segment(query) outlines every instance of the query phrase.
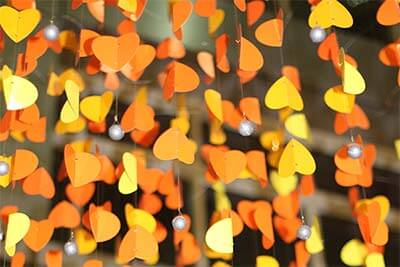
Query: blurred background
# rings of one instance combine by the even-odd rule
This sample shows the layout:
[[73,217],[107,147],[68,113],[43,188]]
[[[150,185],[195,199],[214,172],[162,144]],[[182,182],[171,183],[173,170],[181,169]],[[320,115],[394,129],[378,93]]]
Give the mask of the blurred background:
[[[264,55],[265,65],[255,79],[243,86],[244,96],[258,96],[262,102],[267,88],[280,76],[282,65],[294,65],[300,70],[305,106],[304,111],[312,129],[312,141],[307,144],[312,150],[317,163],[315,178],[317,190],[313,197],[302,198],[301,203],[306,218],[310,223],[313,216],[319,216],[326,250],[311,258],[310,266],[321,267],[346,266],[339,260],[340,249],[348,240],[361,237],[348,203],[346,189],[337,185],[334,179],[335,167],[332,156],[340,146],[350,142],[350,135],[338,136],[333,133],[334,114],[323,102],[324,91],[340,82],[331,64],[320,60],[316,54],[317,46],[311,42],[307,23],[310,7],[306,0],[292,0],[266,1],[266,12],[253,28],[247,28],[245,14],[235,11],[231,0],[218,0],[218,7],[224,9],[226,17],[216,36],[226,31],[234,41],[237,24],[243,25],[243,36],[255,42],[254,29],[265,19],[274,17],[277,9],[283,8],[285,25],[283,48],[274,48],[257,45]],[[375,22],[376,11],[381,2],[374,0],[341,0],[351,12],[355,23],[351,29],[336,31],[341,46],[358,61],[360,71],[366,80],[367,90],[356,99],[371,121],[371,130],[359,132],[366,143],[374,143],[377,147],[378,155],[374,170],[374,185],[361,192],[368,198],[382,193],[389,198],[392,206],[387,222],[390,228],[389,242],[385,249],[386,266],[400,266],[400,175],[400,164],[393,146],[394,140],[399,137],[399,89],[396,84],[397,69],[384,66],[378,59],[379,50],[400,36],[400,26],[384,27]],[[59,56],[50,51],[39,61],[39,67],[28,77],[39,89],[39,104],[42,114],[48,117],[47,140],[45,144],[21,143],[9,140],[3,146],[5,152],[9,154],[19,147],[25,147],[33,150],[39,155],[41,164],[55,177],[62,159],[64,144],[73,140],[90,138],[115,162],[119,162],[122,152],[136,148],[128,136],[119,142],[111,141],[107,135],[94,135],[87,132],[78,135],[56,136],[53,128],[58,118],[59,110],[66,99],[47,96],[46,91],[50,70],[58,73],[70,67],[80,70],[86,85],[85,95],[104,91],[103,75],[87,76],[81,63],[75,66],[75,56],[66,50]],[[192,231],[202,245],[209,218],[214,210],[214,197],[204,178],[205,165],[198,155],[195,164],[191,166],[180,166],[185,206],[182,210],[192,216]],[[104,34],[116,35],[116,26],[124,17],[113,7],[106,7],[105,26],[101,30],[84,5],[77,10],[71,10],[69,0],[36,0],[37,7],[42,13],[43,18],[38,30],[47,25],[51,15],[53,2],[55,22],[61,29],[73,29],[77,34],[82,27],[100,31]],[[229,74],[217,73],[217,81],[207,86],[203,84],[186,98],[192,128],[188,135],[200,145],[208,142],[209,125],[205,106],[203,102],[203,91],[208,88],[218,89],[225,99],[238,103],[241,95],[239,81],[233,70]],[[155,109],[162,131],[168,128],[169,122],[175,115],[175,104],[163,101],[157,75],[169,60],[155,60],[146,70],[139,82],[123,80],[119,92],[119,116],[127,108],[138,88],[145,85],[149,88],[149,104]],[[293,246],[285,244],[277,237],[277,242],[271,250],[265,252],[261,246],[259,233],[247,229],[235,240],[233,266],[255,266],[255,256],[263,254],[274,255],[284,267],[294,256]],[[167,0],[148,0],[147,7],[137,25],[137,30],[143,42],[155,45],[171,35]],[[200,51],[214,52],[214,39],[208,35],[207,20],[193,13],[184,28],[184,43],[188,53],[181,61],[199,70],[195,55]],[[45,217],[54,203],[65,198],[63,191],[65,184],[58,184],[56,197],[50,202],[38,197],[28,197],[21,192],[19,187],[0,190],[0,205],[15,204],[38,217]],[[226,187],[234,208],[241,199],[271,199],[275,194],[271,188],[261,189],[257,183],[249,180],[239,180]],[[174,266],[174,250],[170,223],[176,212],[164,208],[156,217],[169,228],[167,240],[160,245],[160,261],[156,266]],[[94,201],[99,204],[111,198],[115,214],[122,215],[124,203],[132,201],[132,197],[128,198],[116,193],[115,186],[97,185]],[[226,129],[228,136],[227,146],[243,150],[262,149],[257,135],[245,139],[232,129]],[[113,242],[98,245],[96,255],[89,255],[105,261],[105,266],[114,266],[113,255],[114,251]],[[279,123],[277,113],[262,107],[263,125],[258,132],[277,128]],[[0,63],[15,67],[14,49],[24,51],[24,44],[19,44],[15,48],[7,43],[6,49],[0,56]],[[26,249],[28,266],[45,266],[43,253],[35,254]],[[68,238],[68,231],[56,231],[50,246],[61,247]],[[64,266],[80,266],[87,256],[66,257]],[[233,42],[230,43],[229,56],[234,68],[238,55]],[[167,169],[170,164],[150,159],[149,166]],[[196,266],[211,266],[213,262],[204,256]],[[110,126],[115,111],[113,107],[108,117]],[[1,256],[4,267],[9,264],[2,251]],[[141,262],[135,262],[133,266],[141,266]],[[4,102],[0,111],[4,112]]]

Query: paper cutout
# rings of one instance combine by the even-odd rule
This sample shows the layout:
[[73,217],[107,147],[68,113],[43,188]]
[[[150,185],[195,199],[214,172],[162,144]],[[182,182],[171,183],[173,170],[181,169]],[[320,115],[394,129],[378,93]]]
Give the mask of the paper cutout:
[[292,138],[286,146],[283,152],[279,161],[279,165],[278,170],[279,175],[285,177],[293,175],[296,172],[307,175],[313,174],[316,168],[316,165],[313,157],[306,147],[296,140]]
[[124,171],[121,176],[118,183],[118,189],[121,194],[130,194],[136,191],[137,189],[137,182],[138,184],[137,177],[137,162],[136,157],[132,154],[126,151],[123,155],[123,161]]
[[122,240],[118,252],[118,260],[122,262],[122,263],[126,263],[136,258],[144,260],[151,260],[158,252],[158,246],[157,241],[153,235],[141,226],[136,225],[130,228]]
[[247,4],[246,15],[247,13],[246,19],[247,17],[247,25],[250,27],[254,25],[261,17],[264,13],[265,9],[265,2],[261,0],[253,0],[255,1],[248,2]]
[[121,125],[122,129],[126,132],[130,132],[136,129],[143,131],[149,131],[153,128],[155,123],[154,118],[155,114],[153,109],[148,105],[144,103],[141,103],[137,101],[133,101],[128,108],[124,113],[121,119]]
[[30,106],[35,103],[38,97],[37,87],[32,83],[28,80],[18,76],[12,74],[12,72],[5,64],[2,69],[2,86],[5,100],[7,108],[7,110],[18,110],[26,108]]
[[296,175],[292,175],[287,177],[280,177],[277,171],[271,171],[270,174],[271,185],[272,185],[274,189],[279,195],[283,195],[284,196],[289,194],[294,190],[296,189],[298,181],[298,179]]
[[113,94],[110,92],[106,92],[100,96],[93,96],[85,97],[80,103],[80,110],[83,115],[88,119],[95,122],[103,122],[110,109],[112,105],[113,98]]
[[23,192],[29,195],[40,195],[46,199],[50,199],[54,197],[55,193],[55,188],[54,183],[52,178],[45,168],[41,167],[40,167],[33,172],[24,179],[22,185]]
[[365,266],[368,267],[384,267],[386,266],[383,254],[382,253],[378,253],[374,252],[376,253],[372,253],[367,256],[366,257],[365,262]]
[[357,239],[353,239],[346,242],[346,243],[342,248],[340,253],[340,257],[343,263],[344,263],[349,266],[359,266],[363,265],[368,252],[366,246],[362,242]]
[[337,112],[343,113],[347,113],[347,114],[351,112],[354,106],[355,100],[355,96],[350,94],[347,94],[343,92],[343,87],[341,86],[336,86],[327,90],[324,96],[324,100],[328,107]]
[[194,10],[197,15],[204,17],[209,17],[213,15],[216,10],[217,2],[216,0],[197,0],[194,5]]
[[31,8],[26,9],[21,11],[16,10],[11,7],[5,5],[0,7],[0,25],[9,38],[13,40],[16,43],[18,43],[24,39],[35,29],[39,22],[41,18],[41,14],[37,9]]
[[67,80],[65,84],[65,91],[67,98],[67,100],[63,106],[60,115],[60,120],[65,123],[70,123],[76,121],[79,117],[79,88],[77,84],[71,80]]
[[38,252],[45,247],[52,237],[54,229],[54,227],[52,221],[48,220],[36,221],[31,219],[29,229],[27,233],[24,237],[23,239],[26,245],[35,252]]
[[322,251],[323,251],[324,247],[323,241],[321,235],[320,227],[318,219],[314,216],[313,223],[311,229],[311,236],[305,241],[305,245],[307,250],[310,254],[316,254]]
[[335,0],[321,0],[317,5],[312,11],[308,19],[308,23],[311,28],[318,27],[324,28],[324,29],[329,27],[334,26],[341,28],[350,28],[353,24],[353,20],[352,16],[349,12],[339,1]]
[[121,226],[120,222],[117,216],[110,212],[105,210],[101,207],[96,207],[95,205],[91,204],[89,208],[89,213],[91,229],[96,242],[103,242],[107,241],[111,239],[118,234]]
[[125,215],[128,227],[130,228],[134,228],[134,226],[138,225],[142,227],[147,231],[152,234],[156,229],[156,221],[154,217],[149,213],[146,211],[139,209],[135,208],[131,205],[129,203],[125,205]]
[[221,122],[223,121],[223,120],[222,99],[221,94],[215,90],[211,89],[207,89],[204,93],[204,99],[208,109],[211,114]]
[[6,236],[5,241],[5,250],[7,254],[11,257],[15,254],[16,250],[16,246],[18,242],[22,240],[27,233],[28,233],[30,225],[30,221],[29,217],[25,214],[20,212],[15,212],[17,213],[11,213],[8,217],[8,224]]
[[380,6],[377,12],[376,17],[377,21],[382,25],[387,26],[391,26],[400,23],[400,4],[395,0],[384,0]]
[[281,47],[283,42],[283,31],[284,27],[283,20],[283,11],[284,10],[280,9],[277,14],[276,18],[274,19],[268,20],[264,22],[258,26],[255,32],[256,39],[262,44],[274,47]]
[[205,237],[205,241],[208,247],[217,252],[222,253],[233,253],[233,245],[232,218],[227,218],[219,221],[213,224],[207,231]]
[[287,78],[283,76],[275,82],[269,89],[264,99],[265,104],[267,108],[274,109],[279,109],[289,107],[297,111],[301,111],[303,108],[303,101],[298,91],[291,81]]
[[71,202],[80,207],[82,207],[86,205],[90,201],[94,194],[96,188],[94,183],[89,183],[87,184],[79,187],[75,187],[71,184],[67,184],[65,191],[66,195]]
[[248,40],[246,38],[242,37],[241,36],[240,43],[239,68],[244,71],[257,71],[261,69],[262,68],[264,64],[264,60],[262,55],[258,48]]
[[72,229],[78,226],[80,222],[80,215],[78,210],[70,203],[64,200],[64,201],[59,202],[50,212],[48,216],[48,218],[53,224],[54,228],[62,228],[60,227],[68,228]]
[[280,266],[278,261],[273,257],[271,256],[261,255],[256,257],[256,267],[262,267],[266,266],[271,267],[278,267]]
[[106,66],[113,70],[118,71],[132,59],[139,45],[140,40],[139,36],[135,33],[128,33],[119,37],[107,36],[101,36],[94,39],[92,43],[92,49],[94,54],[99,61]]
[[156,141],[153,147],[153,153],[158,159],[163,160],[170,160],[177,159],[182,162],[186,164],[192,164],[194,161],[194,154],[196,150],[195,146],[191,143],[189,139],[178,129],[174,128],[170,128],[160,135]]
[[76,187],[82,186],[96,180],[97,177],[101,170],[101,164],[98,158],[91,154],[86,152],[76,152],[70,144],[66,144],[64,148],[64,157],[67,173],[70,179],[72,185]]
[[285,127],[288,132],[292,135],[299,138],[303,139],[308,140],[311,138],[311,131],[309,126],[307,120],[306,116],[302,113],[297,113],[289,116],[285,121]]
[[75,239],[78,249],[78,254],[81,255],[87,255],[95,251],[97,247],[97,245],[96,241],[90,232],[87,231],[82,228],[79,228],[74,231],[74,235]]
[[61,250],[50,250],[46,252],[45,257],[45,261],[48,267],[62,267],[62,258],[63,254]]
[[25,253],[21,251],[17,251],[19,252],[16,252],[14,256],[13,256],[11,260],[11,264],[10,267],[24,267],[26,258]]
[[218,176],[222,181],[226,183],[230,183],[238,177],[240,173],[245,167],[247,163],[246,157],[244,153],[238,150],[232,150],[225,152],[221,151],[217,149],[212,149],[209,156],[210,162],[213,169]]
[[222,24],[225,18],[225,13],[223,9],[216,9],[214,13],[210,16],[208,18],[208,31],[209,35],[211,35],[215,33]]

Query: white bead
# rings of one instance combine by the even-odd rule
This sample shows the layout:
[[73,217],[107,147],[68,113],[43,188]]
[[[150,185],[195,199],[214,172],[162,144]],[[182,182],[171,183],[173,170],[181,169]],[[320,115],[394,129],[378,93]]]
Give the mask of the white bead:
[[3,231],[0,229],[0,241],[3,241],[4,235]]
[[312,42],[317,43],[319,43],[323,41],[326,37],[326,33],[324,29],[319,27],[314,27],[316,28],[311,29],[310,34],[309,34],[312,41]]
[[304,224],[302,224],[299,228],[297,232],[297,238],[301,239],[302,240],[306,240],[310,238],[311,234],[311,229],[308,225]]
[[347,148],[347,155],[353,159],[357,159],[361,157],[362,153],[362,148],[359,144],[353,143],[351,144],[349,144]]
[[117,141],[121,140],[124,136],[125,134],[123,130],[119,124],[113,124],[108,130],[109,137],[113,140]]
[[184,216],[180,215],[179,215],[175,217],[174,218],[172,221],[172,225],[174,229],[174,230],[178,231],[182,231],[186,226],[186,220]]
[[240,135],[245,136],[249,136],[253,134],[255,130],[256,127],[254,123],[246,119],[243,119],[240,123],[238,129]]
[[74,239],[71,239],[64,244],[64,248],[65,254],[69,256],[76,255],[78,250],[77,245]]
[[49,41],[54,41],[58,39],[59,37],[59,30],[57,26],[52,23],[48,25],[44,28],[44,37]]
[[0,176],[6,175],[9,171],[9,165],[8,163],[4,161],[0,161]]

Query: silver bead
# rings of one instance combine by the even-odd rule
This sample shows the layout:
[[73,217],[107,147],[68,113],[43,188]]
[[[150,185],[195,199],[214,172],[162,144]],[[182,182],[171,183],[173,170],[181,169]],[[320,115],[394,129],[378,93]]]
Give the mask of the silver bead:
[[243,119],[240,123],[238,129],[240,135],[245,136],[249,136],[253,134],[256,128],[255,124],[252,122],[246,119]]
[[8,174],[9,170],[9,165],[8,163],[4,161],[0,161],[0,176],[2,176]]
[[361,157],[363,152],[362,153],[362,148],[359,144],[355,143],[351,143],[353,144],[349,144],[347,148],[347,155],[353,159],[357,159]]
[[311,38],[312,42],[317,43],[319,43],[323,41],[326,37],[326,33],[324,29],[320,27],[314,27],[316,28],[312,28],[309,34],[310,38]]
[[65,243],[64,246],[64,250],[66,255],[69,256],[76,255],[78,250],[77,244],[76,243],[74,239],[71,239]]
[[186,220],[184,216],[183,215],[179,215],[175,217],[174,217],[172,221],[172,225],[174,229],[174,230],[178,231],[182,231],[186,226]]
[[117,141],[121,140],[124,136],[125,134],[123,130],[119,124],[116,123],[112,125],[108,130],[109,137],[113,140]]
[[46,40],[50,41],[54,41],[58,39],[59,37],[59,32],[60,34],[59,28],[54,24],[52,23],[48,25],[44,28],[44,36]]
[[4,237],[4,234],[1,228],[0,231],[0,241],[3,241]]
[[306,240],[310,238],[311,234],[311,230],[310,226],[306,225],[307,224],[302,224],[299,228],[297,232],[297,238],[302,240]]

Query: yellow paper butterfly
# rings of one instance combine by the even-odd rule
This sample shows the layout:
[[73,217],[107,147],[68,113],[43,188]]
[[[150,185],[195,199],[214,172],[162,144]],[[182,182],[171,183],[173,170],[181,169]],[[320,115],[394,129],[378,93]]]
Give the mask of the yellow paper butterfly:
[[81,101],[80,106],[80,110],[83,115],[88,119],[90,120],[98,123],[104,121],[104,120],[108,113],[112,105],[113,99],[113,93],[109,91],[104,93],[100,96],[90,96],[86,97]]
[[225,218],[213,224],[206,232],[205,241],[208,247],[216,252],[221,253],[233,253],[233,226],[231,218]]

